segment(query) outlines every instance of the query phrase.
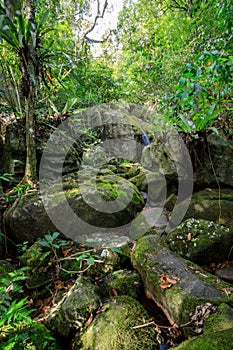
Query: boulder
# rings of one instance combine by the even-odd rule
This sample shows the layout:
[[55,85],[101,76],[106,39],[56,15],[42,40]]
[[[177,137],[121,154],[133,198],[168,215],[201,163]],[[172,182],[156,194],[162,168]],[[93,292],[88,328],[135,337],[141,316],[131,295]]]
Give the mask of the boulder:
[[233,309],[227,304],[223,303],[218,306],[216,312],[208,317],[205,321],[204,325],[203,332],[206,335],[211,335],[216,333],[217,332],[229,329],[233,329]]
[[100,288],[101,294],[102,292],[104,296],[108,295],[118,296],[127,295],[133,298],[138,299],[142,294],[143,290],[143,286],[142,281],[140,276],[136,271],[124,270],[118,270],[110,274],[101,281],[99,281]]
[[194,181],[197,186],[206,187],[210,186],[217,187],[218,183],[223,187],[232,187],[233,181],[233,165],[232,161],[233,147],[233,140],[220,135],[219,136],[212,134],[207,136],[207,138],[203,140],[200,139],[196,147],[196,157],[198,160],[198,164],[194,172]]
[[229,189],[224,188],[220,189],[212,189],[208,188],[194,193],[192,197],[191,202],[187,211],[185,218],[190,218],[210,220],[230,227],[233,223],[233,190],[229,188]]
[[233,244],[233,230],[227,227],[215,223],[211,221],[199,219],[200,220],[192,219],[188,219],[182,223],[175,229],[166,236],[166,241],[172,251],[176,252],[184,258],[201,265],[208,264],[212,262],[219,262],[230,259],[231,252],[231,248]]
[[221,349],[228,350],[232,350],[233,346],[233,328],[225,330],[221,331],[220,331],[213,334],[205,335],[201,335],[197,337],[192,337],[191,339],[187,340],[179,345],[179,346],[172,348],[175,350],[217,350]]
[[142,238],[138,241],[132,255],[132,262],[134,267],[141,275],[148,297],[152,298],[154,301],[164,312],[171,324],[175,324],[180,325],[190,321],[190,314],[194,313],[196,307],[205,303],[209,302],[216,305],[229,300],[233,297],[228,297],[224,292],[217,289],[218,285],[214,285],[213,276],[203,271],[201,271],[199,267],[192,264],[177,256],[169,250],[163,239],[155,235],[150,235]]
[[62,336],[67,337],[73,332],[77,332],[83,329],[85,323],[93,312],[99,308],[100,299],[97,288],[90,280],[83,277],[79,277],[75,283],[69,291],[57,305],[52,309],[50,313],[46,319],[46,326],[58,334]]
[[156,333],[154,328],[150,327],[135,329],[132,327],[141,325],[150,320],[150,317],[139,303],[139,302],[132,298],[127,296],[123,296],[119,297],[116,297],[107,301],[103,306],[103,312],[98,314],[93,321],[81,334],[77,334],[74,349],[79,350],[119,350],[123,349],[132,350],[139,350],[144,349],[151,350],[157,348],[158,344],[156,340]]
[[[4,226],[7,233],[12,239],[18,242],[28,241],[32,243],[38,238],[44,236],[48,231],[53,232],[60,229],[64,234],[76,241],[80,242],[84,239],[88,238],[89,234],[97,232],[100,229],[118,228],[129,223],[144,206],[144,200],[141,194],[135,186],[127,180],[114,175],[104,175],[96,178],[92,178],[89,173],[84,172],[82,186],[74,176],[80,176],[80,172],[64,178],[63,187],[63,192],[54,185],[49,185],[45,193],[43,191],[43,203],[39,190],[30,191],[17,200],[4,214]],[[72,215],[66,214],[67,203],[71,209]],[[56,220],[56,227],[51,221],[47,213]],[[44,203],[48,209],[46,213]],[[78,219],[78,224],[74,221]]]

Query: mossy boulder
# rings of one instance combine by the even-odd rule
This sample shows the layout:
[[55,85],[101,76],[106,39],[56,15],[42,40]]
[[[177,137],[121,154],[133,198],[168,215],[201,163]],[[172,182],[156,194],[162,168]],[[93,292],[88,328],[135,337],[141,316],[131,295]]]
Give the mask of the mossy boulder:
[[77,334],[74,349],[79,350],[140,350],[144,349],[151,350],[157,348],[158,344],[156,340],[156,333],[154,327],[147,327],[139,329],[133,329],[134,326],[137,326],[149,321],[150,317],[140,304],[135,299],[125,296],[113,298],[105,303],[102,308],[107,308],[107,310],[97,315],[89,327],[86,328],[82,334]]
[[100,285],[101,287],[101,293],[103,293],[103,296],[110,295],[119,295],[117,296],[127,295],[132,297],[136,299],[142,294],[143,290],[143,286],[142,281],[140,276],[136,271],[124,270],[118,270],[107,276]]
[[44,255],[46,251],[44,247],[40,243],[40,241],[37,241],[30,247],[27,250],[20,258],[20,260],[23,265],[28,267],[28,271],[26,273],[27,278],[26,283],[27,288],[32,289],[40,287],[47,284],[52,281],[54,275],[52,267],[50,263],[50,257],[51,257],[49,253],[52,253],[52,251],[47,250],[48,254],[47,256]]
[[72,331],[79,331],[84,328],[84,324],[88,319],[91,313],[99,308],[100,297],[99,297],[97,288],[90,280],[83,277],[79,277],[73,286],[69,291],[55,307],[51,311],[46,321],[46,326],[50,329],[62,336],[67,337],[71,334]]
[[197,337],[194,337],[182,343],[178,346],[173,348],[175,350],[220,350],[218,349],[227,350],[232,350],[233,346],[233,328],[217,332],[213,334],[206,335],[202,335]]
[[[57,230],[55,226],[51,221],[44,207],[45,202],[48,212],[58,220],[55,225],[61,225],[63,233],[79,242],[88,237],[88,234],[95,233],[98,229],[115,228],[129,223],[144,206],[144,201],[142,196],[138,189],[129,181],[115,175],[98,176],[97,178],[90,177],[90,173],[80,172],[75,175],[83,180],[81,187],[76,177],[64,178],[63,192],[60,191],[56,185],[48,187],[48,191],[44,196],[44,201],[41,200],[40,192],[35,190],[23,195],[21,199],[16,201],[10,209],[4,214],[4,225],[9,236],[14,240],[18,242],[28,241],[32,243],[38,238],[44,236],[48,231],[53,232]],[[64,219],[64,208],[67,201],[73,213],[73,217]],[[81,219],[79,225],[74,225],[73,220],[76,220],[76,216]],[[87,234],[86,222],[90,231]]]
[[230,250],[233,244],[233,230],[227,227],[215,223],[211,221],[199,219],[188,219],[182,223],[175,229],[167,235],[166,241],[172,251],[191,261],[202,265],[214,262],[220,262],[229,259]]
[[[155,235],[150,235],[142,238],[138,241],[132,255],[132,262],[134,267],[140,273],[148,296],[153,299],[156,304],[162,309],[170,322],[175,323],[179,325],[188,322],[191,314],[195,312],[196,306],[209,302],[216,305],[228,301],[233,298],[227,296],[224,292],[217,289],[218,285],[215,286],[212,281],[215,278],[211,275],[206,273],[202,273],[198,267],[193,265],[170,251],[163,239]],[[229,287],[230,284],[225,285]]]
[[205,321],[204,326],[203,333],[206,335],[211,335],[216,333],[217,332],[222,331],[228,329],[233,329],[233,310],[228,304],[224,303],[223,303],[218,306],[218,307],[216,312],[208,317]]
[[186,220],[188,218],[203,219],[213,221],[220,224],[223,224],[230,227],[233,223],[233,190],[229,188],[215,189],[208,188],[194,193],[191,200],[189,207],[185,216]]
[[97,250],[96,249],[97,258],[99,255],[99,262],[95,264],[91,265],[87,272],[87,275],[97,279],[102,277],[112,272],[118,268],[119,266],[119,257],[117,253],[111,249],[105,248]]

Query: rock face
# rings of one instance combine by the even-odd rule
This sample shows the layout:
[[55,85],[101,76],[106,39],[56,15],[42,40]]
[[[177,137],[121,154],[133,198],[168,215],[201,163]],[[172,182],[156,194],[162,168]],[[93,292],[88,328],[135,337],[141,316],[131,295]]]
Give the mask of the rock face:
[[119,350],[123,349],[132,350],[140,350],[144,349],[151,350],[157,348],[158,344],[156,340],[156,333],[153,327],[149,328],[133,329],[134,326],[140,325],[149,320],[149,316],[140,304],[135,299],[125,296],[117,297],[107,301],[102,307],[108,310],[97,315],[91,325],[85,330],[81,336],[77,335],[74,350]]
[[134,266],[139,272],[142,278],[147,293],[164,312],[172,324],[175,323],[179,325],[189,321],[190,314],[194,313],[196,306],[201,305],[208,301],[214,304],[218,304],[227,300],[227,296],[215,287],[211,282],[211,276],[206,273],[202,274],[199,268],[190,266],[188,262],[171,253],[163,240],[155,235],[151,236],[150,235],[140,239],[133,251],[132,260]]
[[[71,220],[64,220],[64,203],[66,200],[73,211],[84,223],[88,223],[95,233],[100,228],[112,228],[121,226],[130,222],[135,216],[137,212],[141,210],[144,205],[144,199],[136,187],[131,183],[114,175],[99,176],[97,179],[92,179],[89,175],[82,183],[84,193],[81,190],[79,184],[74,177],[64,182],[64,192],[57,192],[55,187],[50,186],[46,195],[47,207],[53,214],[60,219],[65,230],[61,231],[68,234],[74,230],[74,222]],[[36,238],[41,237],[49,231],[51,232],[56,231],[56,228],[49,218],[46,212],[40,196],[40,192],[35,190],[28,193],[14,203],[12,207],[4,214],[4,221],[6,230],[13,239],[19,242],[27,241],[34,242]],[[85,231],[80,223],[80,227],[75,227],[75,242],[81,240]]]
[[233,190],[229,188],[229,189],[224,188],[219,190],[217,189],[211,189],[209,188],[204,190],[194,193],[192,197],[190,205],[186,214],[185,218],[190,218],[210,220],[219,223],[223,224],[230,227],[233,222]]
[[219,262],[231,259],[231,248],[233,244],[233,230],[222,225],[215,224],[213,221],[203,220],[188,219],[180,225],[167,236],[166,240],[171,250],[175,252],[184,258],[201,265],[207,264],[213,262]]
[[91,281],[87,279],[81,277],[78,278],[73,286],[65,296],[52,311],[46,321],[46,324],[48,328],[65,337],[68,337],[72,331],[79,331],[84,328],[84,324],[88,319],[90,315],[93,311],[98,309],[100,300],[98,296],[97,289]]
[[200,140],[199,145],[197,152],[198,160],[199,165],[196,168],[194,179],[195,184],[198,185],[207,187],[211,185],[217,187],[217,182],[223,187],[232,187],[233,181],[233,164],[232,160],[233,150],[233,141],[220,136],[209,135],[205,141],[201,143]]

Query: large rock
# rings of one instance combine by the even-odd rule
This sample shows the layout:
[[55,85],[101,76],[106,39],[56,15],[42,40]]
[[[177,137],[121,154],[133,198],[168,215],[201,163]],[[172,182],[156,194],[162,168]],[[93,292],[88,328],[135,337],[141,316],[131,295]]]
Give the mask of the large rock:
[[71,333],[73,331],[77,332],[83,329],[85,323],[93,312],[99,308],[100,299],[98,295],[97,288],[90,280],[82,277],[79,277],[73,286],[69,291],[64,297],[50,313],[46,320],[46,324],[48,328],[65,337],[68,337]]
[[200,220],[188,219],[167,235],[166,241],[169,245],[170,249],[185,258],[200,265],[207,264],[213,262],[219,262],[231,259],[231,248],[233,244],[233,230],[222,225],[216,224],[211,221],[199,219]]
[[204,186],[207,187],[211,185],[215,187],[219,184],[223,187],[232,187],[233,183],[233,164],[232,160],[233,150],[233,140],[228,139],[225,137],[219,135],[217,136],[212,134],[208,136],[206,140],[199,140],[199,141],[196,147],[196,168],[194,172],[194,180],[196,184],[202,187]]
[[222,331],[216,332],[213,334],[207,335],[203,335],[196,337],[194,337],[182,343],[178,346],[172,349],[177,350],[220,350],[218,349],[227,350],[232,350],[233,346],[233,328]]
[[158,344],[156,340],[156,333],[154,328],[152,327],[137,329],[133,329],[134,326],[138,326],[150,320],[150,317],[140,304],[134,298],[123,296],[121,297],[117,297],[107,301],[102,307],[107,309],[95,317],[94,321],[91,324],[81,335],[77,335],[74,349],[77,350],[130,350],[140,350],[144,349],[151,350],[157,348]]
[[[33,242],[39,237],[44,236],[48,231],[52,232],[58,230],[50,220],[45,210],[44,205],[45,201],[48,212],[62,225],[62,232],[77,241],[82,241],[83,237],[87,238],[89,234],[98,231],[99,228],[117,228],[120,226],[128,224],[143,207],[144,200],[141,194],[133,184],[126,180],[113,175],[100,176],[96,179],[91,177],[89,173],[82,183],[82,189],[76,177],[70,176],[64,179],[63,192],[55,186],[48,186],[48,191],[43,196],[43,203],[39,191],[30,191],[12,205],[4,215],[4,224],[7,234],[16,241],[21,242],[26,241]],[[65,203],[68,203],[74,213],[72,218],[65,215]],[[75,216],[81,219],[81,223],[78,225],[73,222]],[[86,225],[90,230],[86,230]],[[78,176],[81,176],[79,171]]]
[[213,189],[207,188],[207,189],[196,192],[193,194],[190,205],[186,214],[184,218],[190,218],[210,220],[219,223],[223,224],[230,227],[233,223],[233,190],[229,188],[230,189],[221,188],[223,189]]
[[214,280],[213,276],[201,271],[197,266],[193,266],[188,262],[170,252],[163,239],[155,235],[150,235],[142,238],[138,241],[136,246],[133,251],[132,258],[132,263],[141,275],[147,293],[154,301],[158,306],[162,308],[170,322],[180,325],[189,321],[190,314],[194,314],[196,306],[209,302],[213,304],[218,304],[225,301],[230,301],[225,293],[217,289],[218,285],[215,286],[212,281]]

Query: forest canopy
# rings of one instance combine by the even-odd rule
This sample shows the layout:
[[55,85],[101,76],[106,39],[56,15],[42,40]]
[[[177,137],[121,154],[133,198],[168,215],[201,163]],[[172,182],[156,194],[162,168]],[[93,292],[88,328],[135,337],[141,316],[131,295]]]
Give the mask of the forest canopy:
[[[0,27],[1,45],[1,109],[12,110],[18,115],[24,115],[25,107],[22,98],[25,79],[22,69],[22,50],[34,45],[34,72],[31,76],[35,87],[35,110],[33,114],[38,118],[45,117],[53,113],[58,114],[100,103],[120,100],[153,105],[156,111],[162,114],[183,131],[195,134],[210,127],[216,127],[216,120],[223,128],[232,118],[232,59],[233,40],[232,23],[233,5],[232,0],[211,0],[207,1],[193,0],[126,0],[118,17],[117,29],[109,31],[108,27],[96,55],[94,48],[97,40],[90,39],[92,30],[101,23],[103,16],[113,16],[110,6],[107,1],[58,1],[54,0],[46,1],[1,1]],[[34,16],[33,21],[27,15],[30,5]]]

